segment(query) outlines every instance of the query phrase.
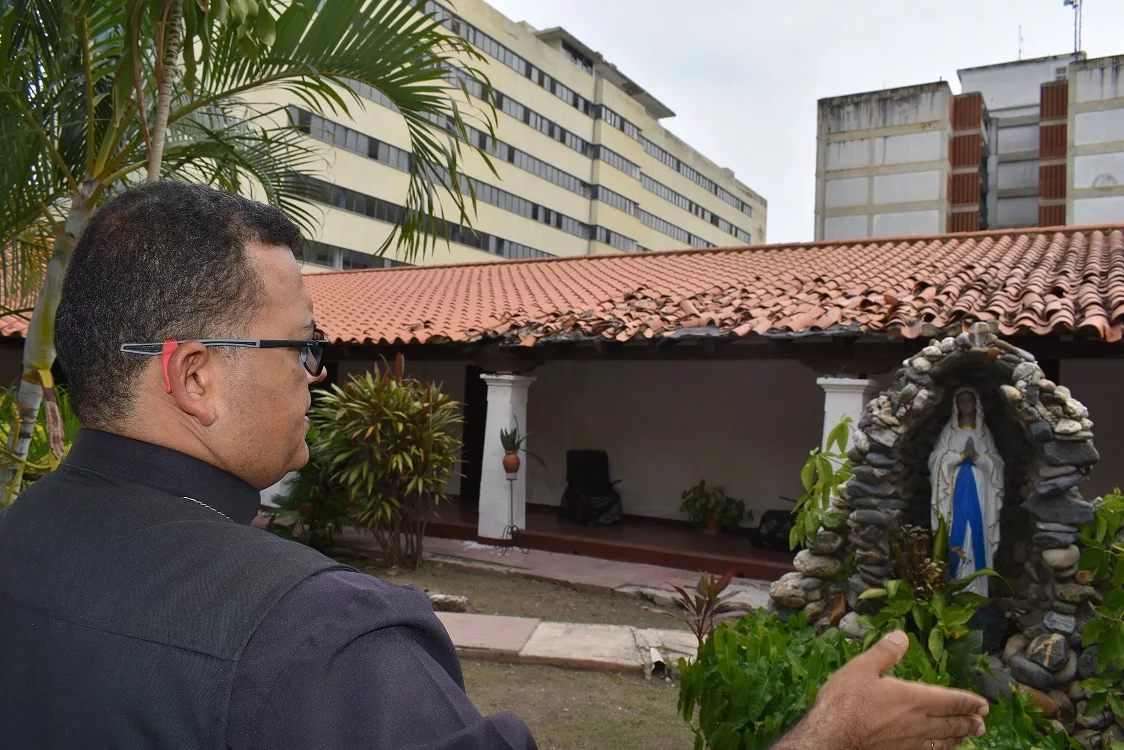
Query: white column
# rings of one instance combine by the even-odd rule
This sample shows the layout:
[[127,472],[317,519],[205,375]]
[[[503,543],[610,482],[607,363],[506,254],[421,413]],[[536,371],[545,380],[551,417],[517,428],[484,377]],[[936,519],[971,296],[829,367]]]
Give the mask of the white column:
[[527,411],[528,389],[535,377],[505,374],[484,374],[480,376],[488,385],[485,441],[482,460],[478,523],[478,536],[496,540],[504,538],[504,531],[510,524],[525,529],[527,455],[525,449],[520,452],[521,466],[512,482],[502,467],[504,452],[500,439],[500,431],[517,426],[521,434],[527,434]]
[[844,416],[850,416],[852,420],[852,430],[856,428],[867,402],[876,394],[877,382],[869,379],[825,377],[817,379],[817,384],[821,386],[825,392],[823,429],[821,441],[821,447],[825,446],[829,434]]

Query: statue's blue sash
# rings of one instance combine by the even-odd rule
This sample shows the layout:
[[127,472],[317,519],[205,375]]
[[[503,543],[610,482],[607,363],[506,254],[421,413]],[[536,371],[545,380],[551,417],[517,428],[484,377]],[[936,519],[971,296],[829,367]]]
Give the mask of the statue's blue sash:
[[972,459],[964,459],[958,469],[955,482],[952,505],[952,518],[949,541],[951,575],[956,578],[961,559],[953,548],[964,549],[965,539],[968,529],[971,528],[972,546],[976,570],[987,568],[986,543],[978,490],[973,471],[975,463]]

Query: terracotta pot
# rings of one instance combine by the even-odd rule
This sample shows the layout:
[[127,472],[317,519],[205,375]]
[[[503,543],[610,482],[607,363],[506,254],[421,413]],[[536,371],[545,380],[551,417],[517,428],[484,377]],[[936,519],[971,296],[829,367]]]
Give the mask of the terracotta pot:
[[505,471],[510,474],[518,473],[521,464],[521,460],[518,452],[510,451],[506,452],[502,460],[502,464]]
[[702,530],[702,534],[709,536],[716,536],[719,532],[719,522],[716,514],[710,514],[707,519],[706,524]]

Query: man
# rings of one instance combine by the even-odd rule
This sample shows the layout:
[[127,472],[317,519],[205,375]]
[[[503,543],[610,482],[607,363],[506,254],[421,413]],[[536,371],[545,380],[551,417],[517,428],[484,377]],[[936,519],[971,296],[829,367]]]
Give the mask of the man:
[[[60,469],[33,485],[0,519],[0,734],[10,747],[313,748],[535,748],[529,730],[510,713],[483,718],[467,698],[455,650],[422,592],[377,580],[249,525],[259,506],[259,491],[305,463],[309,387],[322,378],[323,345],[294,254],[301,240],[297,228],[276,209],[200,186],[161,181],[131,189],[98,211],[73,254],[57,317],[56,344],[82,431]],[[850,664],[826,685],[816,706],[780,748],[942,748],[981,730],[985,703],[971,695],[878,678],[905,652],[901,643],[887,641]]]

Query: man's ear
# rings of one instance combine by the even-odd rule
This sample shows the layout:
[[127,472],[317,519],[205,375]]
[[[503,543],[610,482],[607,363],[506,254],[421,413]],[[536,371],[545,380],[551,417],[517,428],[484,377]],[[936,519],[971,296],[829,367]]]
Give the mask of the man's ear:
[[209,427],[215,420],[215,411],[214,404],[216,379],[214,373],[216,361],[216,355],[201,343],[192,341],[179,345],[167,360],[167,381],[170,386],[170,395],[182,411],[196,418],[202,426]]

